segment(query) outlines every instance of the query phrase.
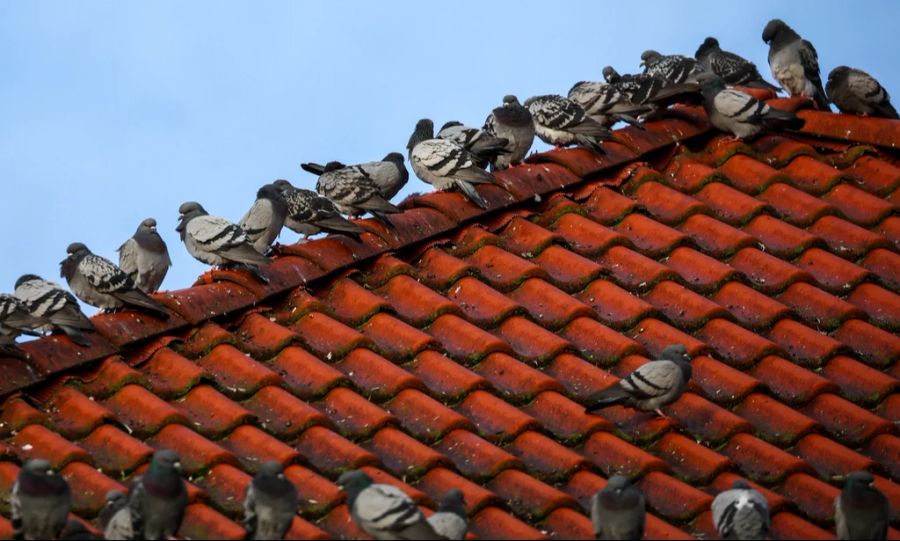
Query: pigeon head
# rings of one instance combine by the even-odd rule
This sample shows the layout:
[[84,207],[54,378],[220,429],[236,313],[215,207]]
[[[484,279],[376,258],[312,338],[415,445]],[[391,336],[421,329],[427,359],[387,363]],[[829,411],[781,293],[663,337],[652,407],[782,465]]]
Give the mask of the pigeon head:
[[857,489],[874,486],[874,477],[869,471],[854,471],[847,476],[846,487],[850,489]]
[[709,71],[696,74],[696,81],[700,84],[701,90],[705,97],[711,98],[726,88],[725,82],[720,77]]
[[116,490],[111,490],[107,492],[105,499],[106,499],[107,505],[111,505],[124,500],[127,498],[126,494],[120,491]]
[[373,484],[373,480],[365,473],[359,470],[352,470],[342,474],[337,480],[337,484],[342,490],[346,492],[348,499],[348,503],[352,506],[355,501],[357,496],[366,488]]
[[75,242],[70,244],[67,248],[67,253],[70,257],[74,256],[78,256],[84,254],[91,254],[90,250],[84,244],[79,242]]
[[24,464],[22,468],[26,472],[37,475],[50,475],[54,473],[51,465],[46,459],[31,459]]
[[701,57],[714,50],[719,49],[719,43],[717,39],[713,37],[707,37],[697,50],[694,56],[699,60]]
[[447,512],[455,514],[465,519],[467,515],[465,507],[465,500],[463,492],[458,489],[452,489],[445,493],[440,502],[438,511],[443,512]]
[[620,74],[611,66],[605,66],[602,71],[603,76],[605,81],[609,83],[613,83],[617,82],[620,78]]
[[836,82],[840,80],[846,79],[850,72],[851,68],[847,66],[842,65],[835,68],[829,73],[828,78],[828,86],[832,86]]
[[155,468],[158,471],[175,470],[179,472],[181,471],[181,464],[178,456],[173,450],[164,449],[154,453],[151,463],[151,468]]
[[26,274],[21,276],[17,279],[15,283],[14,288],[18,288],[23,284],[30,281],[37,280],[43,280],[39,276],[32,274]]
[[388,162],[392,162],[398,165],[403,165],[405,157],[401,153],[395,152],[391,152],[384,157],[382,161]]
[[157,224],[156,220],[153,218],[147,218],[141,222],[137,229],[137,234],[146,234],[156,232]]
[[439,132],[451,127],[462,126],[464,125],[461,122],[457,121],[448,121],[443,125],[439,131]]
[[762,36],[763,41],[768,44],[775,40],[778,36],[786,31],[791,31],[790,27],[780,19],[773,19],[768,22],[763,31]]
[[732,485],[733,490],[734,489],[738,489],[747,490],[753,489],[752,488],[746,480],[742,479],[738,479],[737,481],[736,479]]
[[282,179],[277,179],[273,184],[277,189],[281,191],[282,195],[285,195],[295,188],[293,186],[288,180]]
[[345,168],[344,164],[338,161],[329,161],[324,165],[323,173],[330,172]]
[[282,464],[276,461],[267,461],[261,465],[258,473],[262,475],[275,477],[283,475],[283,468]]
[[518,99],[515,95],[506,95],[503,99],[503,105],[506,106],[512,107],[513,106],[518,106],[520,105]]
[[631,486],[628,478],[622,475],[617,474],[609,478],[606,486],[604,490],[614,491],[620,493]]
[[410,138],[406,147],[410,151],[419,143],[426,140],[434,138],[434,125],[432,120],[426,118],[424,119],[420,119],[417,123],[414,131]]
[[686,347],[682,344],[674,344],[669,346],[668,346],[662,351],[661,358],[665,360],[669,360],[675,362],[690,362],[691,358]]
[[641,55],[641,61],[640,65],[643,66],[652,61],[661,57],[660,53],[654,50],[645,50]]
[[183,203],[179,208],[179,223],[175,230],[181,234],[182,241],[184,240],[185,234],[185,229],[188,222],[192,219],[198,216],[206,215],[207,213],[205,209],[199,203],[191,201]]
[[283,200],[284,196],[282,191],[275,184],[271,183],[262,186],[257,193],[257,199],[262,199]]

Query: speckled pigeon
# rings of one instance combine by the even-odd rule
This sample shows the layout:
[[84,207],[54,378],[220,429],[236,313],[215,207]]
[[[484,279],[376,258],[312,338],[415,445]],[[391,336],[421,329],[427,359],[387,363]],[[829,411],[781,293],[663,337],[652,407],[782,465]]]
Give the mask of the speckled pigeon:
[[375,539],[386,540],[403,540],[410,539],[432,540],[443,539],[431,526],[411,498],[397,488],[391,485],[374,483],[368,475],[358,470],[352,470],[341,475],[336,483],[345,491],[352,518],[360,528]]
[[65,526],[70,508],[71,498],[69,485],[63,477],[53,471],[49,462],[43,459],[33,459],[26,462],[20,470],[17,478],[13,485],[10,496],[10,512],[14,539],[57,539]]
[[294,187],[288,180],[280,179],[273,184],[282,192],[288,206],[288,211],[285,226],[294,231],[303,235],[307,238],[322,231],[346,235],[358,241],[363,230],[361,227],[341,216],[336,206],[328,199],[319,195],[315,191]]
[[816,50],[810,42],[801,38],[792,28],[779,19],[773,19],[765,26],[761,39],[769,45],[768,61],[774,78],[793,96],[803,96],[813,99],[818,108],[825,111],[830,111],[827,97],[822,85]]
[[864,71],[844,66],[838,66],[831,71],[825,88],[829,99],[836,104],[840,111],[847,113],[876,116],[894,119],[898,119],[898,113],[891,103],[889,95],[876,79]]
[[704,106],[711,124],[720,130],[730,133],[742,139],[754,136],[766,129],[785,129],[798,130],[803,127],[805,121],[792,112],[774,108],[764,102],[736,89],[726,88],[722,79],[713,74],[704,74],[700,81],[704,99]]
[[494,109],[485,122],[483,129],[493,135],[507,140],[506,153],[499,154],[491,162],[491,170],[499,170],[518,165],[523,162],[532,145],[535,134],[535,129],[532,117],[528,109],[521,105],[515,95],[508,95],[503,98],[503,105]]
[[291,481],[285,478],[282,465],[278,462],[270,461],[263,464],[246,489],[244,503],[244,525],[246,532],[246,539],[282,539],[291,526],[299,507],[297,490]]
[[766,89],[778,92],[779,88],[764,80],[755,64],[734,53],[722,50],[717,39],[713,37],[707,37],[695,53],[696,60],[707,69],[722,78],[727,85],[734,86],[742,86]]
[[157,221],[153,218],[147,218],[141,222],[133,236],[126,241],[118,248],[119,256],[119,266],[134,282],[137,287],[148,294],[157,291],[161,285],[171,264],[166,244],[157,231]]
[[605,487],[596,493],[591,499],[591,517],[596,538],[610,540],[638,540],[643,538],[646,516],[645,499],[640,489],[630,484],[627,478],[621,475],[615,475],[610,477]]
[[26,305],[16,296],[7,294],[0,294],[0,354],[22,359],[28,359],[27,354],[18,347],[15,338],[22,334],[41,336],[37,330],[43,326],[43,321],[31,315]]
[[874,486],[874,476],[866,471],[856,471],[848,474],[846,483],[834,503],[836,532],[840,539],[851,540],[882,540],[886,538],[891,515],[890,505],[885,495]]
[[662,78],[673,84],[677,84],[689,82],[696,82],[696,77],[707,70],[697,60],[681,55],[665,55],[653,50],[645,50],[641,56],[641,64],[644,68],[644,73]]
[[128,497],[125,493],[115,490],[111,490],[106,495],[106,501],[104,506],[99,513],[100,524],[103,529],[105,539],[110,540],[130,540],[135,538],[134,526],[129,505]]
[[61,276],[65,278],[72,292],[81,300],[96,307],[109,310],[127,307],[140,309],[163,319],[168,319],[169,315],[163,305],[139,289],[124,271],[107,259],[94,254],[82,243],[72,243],[67,248],[67,256],[61,263]]
[[81,331],[90,331],[95,330],[93,324],[82,312],[75,297],[69,292],[63,289],[58,284],[43,279],[33,274],[22,275],[16,282],[14,295],[21,301],[32,317],[37,318],[42,324],[40,328],[49,330],[58,329],[66,334],[75,343],[82,346],[87,346],[91,344]]
[[381,189],[376,181],[371,170],[360,165],[353,165],[333,170],[331,161],[323,174],[319,176],[315,190],[321,195],[331,200],[341,212],[353,216],[361,215],[368,212],[390,225],[385,215],[402,212],[399,208],[392,204],[381,195]]
[[288,210],[288,206],[282,193],[274,184],[265,184],[258,190],[256,199],[251,207],[237,224],[245,231],[251,244],[257,252],[264,255],[268,253],[272,243],[279,234],[285,222]]
[[464,495],[460,489],[450,489],[442,498],[436,513],[426,519],[437,534],[448,540],[461,540],[465,538],[468,528],[467,514],[466,512]]
[[584,146],[600,154],[605,154],[599,141],[612,139],[611,134],[606,127],[589,117],[581,106],[569,99],[558,95],[543,95],[530,98],[524,103],[532,115],[535,126],[536,133],[544,142],[558,146],[577,144]]
[[715,527],[723,539],[735,539],[746,540],[765,539],[768,535],[770,524],[770,520],[768,504],[764,496],[753,488],[745,480],[736,480],[733,485],[732,489],[721,492],[713,500],[711,507]]
[[351,166],[335,161],[329,162],[324,166],[314,163],[303,163],[300,167],[307,171],[320,176],[326,172],[349,167],[355,167],[365,172],[377,187],[381,197],[389,201],[408,183],[409,173],[405,164],[404,156],[397,152],[391,152],[379,161],[366,162]]
[[591,412],[617,404],[627,405],[645,411],[655,411],[662,416],[660,408],[677,400],[685,390],[692,374],[691,359],[684,345],[676,344],[665,347],[660,359],[651,361],[641,366],[614,385],[600,391],[593,397],[592,403],[585,412]]
[[141,539],[167,539],[176,535],[180,526],[187,503],[187,491],[181,471],[181,466],[177,454],[170,450],[160,450],[154,453],[149,467],[143,475],[136,478],[131,487],[128,503],[136,536]]
[[602,71],[605,81],[625,97],[628,103],[644,108],[640,113],[640,118],[645,119],[650,118],[670,105],[681,102],[686,103],[699,103],[700,97],[700,85],[696,82],[674,84],[661,77],[642,73],[621,75],[611,66],[605,66]]
[[482,209],[486,209],[488,204],[475,189],[473,184],[485,184],[494,182],[494,177],[477,165],[477,159],[460,145],[450,140],[435,138],[433,123],[430,119],[420,119],[408,142],[409,160],[414,171],[421,180],[432,185],[439,190],[445,190],[455,187],[461,191],[474,203]]
[[495,161],[497,156],[508,153],[506,148],[509,143],[507,139],[499,137],[481,129],[465,125],[457,121],[449,121],[443,125],[437,134],[437,138],[450,140],[460,145],[476,158],[477,165],[482,168],[486,168],[490,162]]

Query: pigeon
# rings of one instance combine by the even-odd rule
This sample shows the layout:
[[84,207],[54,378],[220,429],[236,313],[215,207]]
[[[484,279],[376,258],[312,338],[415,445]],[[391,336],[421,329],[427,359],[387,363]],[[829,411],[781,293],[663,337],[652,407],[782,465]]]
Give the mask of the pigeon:
[[627,478],[621,475],[615,475],[610,477],[605,487],[594,495],[591,499],[591,517],[595,534],[597,539],[620,540],[637,540],[642,539],[644,533],[646,513],[644,496],[638,488],[630,484]]
[[10,496],[10,512],[13,531],[13,539],[57,539],[66,525],[71,502],[70,488],[66,480],[51,469],[50,463],[43,459],[32,459],[25,463],[13,485]]
[[21,275],[15,283],[15,297],[20,300],[31,316],[38,319],[42,325],[37,328],[58,329],[67,335],[76,344],[86,347],[90,345],[90,341],[85,337],[82,331],[94,331],[93,323],[83,313],[74,295],[63,289],[56,283],[45,280],[33,274]]
[[715,527],[723,539],[737,539],[744,540],[765,539],[768,535],[770,524],[769,510],[767,501],[763,495],[754,489],[745,480],[738,480],[732,485],[732,489],[719,493],[712,502],[711,507]]
[[490,134],[507,140],[506,153],[497,154],[491,162],[491,170],[499,170],[518,165],[523,162],[532,145],[535,134],[535,130],[531,114],[525,107],[520,104],[516,96],[508,95],[503,98],[503,105],[494,109],[485,122],[483,129]]
[[764,129],[785,129],[798,130],[803,127],[805,121],[792,112],[774,108],[750,95],[736,89],[727,89],[722,79],[713,74],[705,74],[701,79],[701,86],[704,98],[704,106],[711,124],[720,130],[731,133],[738,138],[743,139],[757,135]]
[[874,478],[872,474],[866,471],[856,471],[849,474],[845,485],[834,502],[836,533],[840,539],[851,540],[882,540],[886,538],[891,515],[890,505],[885,495],[874,486]]
[[332,161],[325,165],[312,162],[305,163],[301,163],[301,169],[302,169],[317,176],[319,176],[324,173],[327,169],[329,164],[331,164],[331,170],[347,167],[347,165],[341,162],[337,161]]
[[141,222],[134,235],[118,248],[119,258],[119,266],[134,282],[137,287],[146,293],[151,293],[157,291],[162,283],[171,264],[166,244],[157,231],[157,221],[152,218],[147,218]]
[[707,70],[696,59],[680,55],[665,55],[653,50],[645,50],[641,56],[641,64],[644,68],[644,73],[650,75],[659,77],[674,84],[698,81],[696,77]]
[[509,152],[505,149],[509,143],[508,139],[495,136],[484,130],[464,125],[457,121],[451,121],[444,124],[437,134],[437,138],[453,141],[464,148],[476,158],[477,165],[482,168],[486,168],[490,162],[495,161],[497,156]]
[[721,77],[728,86],[742,86],[766,89],[776,92],[780,89],[764,80],[760,74],[755,64],[734,53],[722,50],[717,39],[713,37],[707,37],[695,53],[696,60],[707,70]]
[[167,539],[175,536],[180,526],[187,503],[187,492],[178,456],[172,450],[160,450],[154,453],[149,467],[143,475],[135,479],[130,490],[128,504],[136,537],[142,539]]
[[21,334],[41,336],[36,330],[42,326],[43,322],[30,314],[28,309],[22,301],[13,295],[5,294],[0,294],[0,353],[16,358],[26,360],[29,356],[17,346],[16,339]]
[[104,532],[104,538],[108,540],[130,540],[135,538],[134,527],[128,497],[123,491],[111,490],[106,495],[106,503],[99,513],[100,524]]
[[59,537],[60,540],[100,540],[105,538],[91,532],[82,522],[78,520],[71,519],[67,521],[65,526]]
[[416,127],[408,142],[409,160],[414,171],[421,180],[434,186],[440,191],[455,187],[462,191],[474,204],[483,209],[488,208],[488,204],[475,189],[473,184],[485,184],[494,182],[494,177],[477,165],[477,158],[457,143],[446,139],[434,138],[433,123],[430,119],[422,119],[417,122]]
[[244,525],[246,532],[245,539],[282,539],[291,526],[293,519],[299,508],[298,493],[292,482],[285,478],[282,465],[278,462],[270,461],[263,464],[246,489],[244,504]]
[[622,404],[646,411],[654,411],[663,416],[659,408],[677,400],[684,391],[692,374],[691,359],[684,345],[676,344],[665,347],[661,355],[661,359],[648,362],[620,380],[617,384],[602,390],[593,397],[593,404],[586,408],[586,412],[591,412],[617,404]]
[[569,99],[558,95],[543,95],[529,98],[525,103],[533,118],[536,133],[544,142],[558,146],[564,146],[574,144],[579,144],[601,154],[605,153],[599,143],[600,140],[611,140],[611,133],[606,127],[589,117],[581,106]]
[[835,103],[840,111],[846,113],[877,116],[894,119],[898,119],[898,113],[890,102],[890,96],[877,80],[864,71],[844,66],[838,66],[829,73],[826,89],[828,98]]
[[612,66],[604,66],[603,71],[604,79],[630,103],[645,108],[646,112],[641,113],[640,118],[649,118],[659,111],[664,110],[667,106],[677,102],[699,102],[700,88],[697,82],[674,84],[663,78],[654,75],[644,74],[636,74],[620,75]]
[[468,529],[467,516],[464,497],[462,491],[458,489],[450,489],[443,497],[436,513],[426,519],[438,535],[449,540],[461,540],[465,538]]
[[345,491],[352,518],[360,528],[375,539],[386,540],[401,540],[410,539],[433,540],[443,539],[428,522],[411,498],[394,486],[374,483],[368,475],[358,469],[343,473],[337,480],[338,486]]
[[139,289],[128,275],[123,270],[107,259],[92,253],[84,244],[75,242],[67,247],[67,256],[61,263],[61,277],[65,278],[72,292],[85,303],[104,309],[113,310],[125,307],[140,309],[163,319],[168,319],[169,315],[163,305]]
[[280,179],[273,184],[282,192],[288,206],[288,210],[285,225],[293,231],[302,234],[307,238],[322,231],[346,235],[358,241],[362,240],[360,234],[364,231],[361,227],[341,216],[339,211],[333,202],[311,190],[293,187],[288,180]]
[[373,171],[364,167],[360,164],[337,169],[326,166],[327,170],[318,178],[316,190],[319,194],[331,200],[341,212],[350,215],[361,215],[368,211],[372,214],[386,223],[391,224],[384,215],[402,212],[399,208],[392,204],[381,195],[381,190],[373,176]]
[[257,191],[257,198],[251,207],[239,222],[239,226],[244,230],[250,242],[256,251],[265,255],[269,250],[272,243],[279,234],[285,222],[288,210],[288,206],[282,193],[274,184],[266,184]]
[[176,229],[190,254],[199,261],[211,265],[243,265],[261,282],[268,283],[267,279],[259,273],[257,266],[269,264],[269,260],[255,249],[243,228],[220,217],[210,216],[198,202],[185,202],[179,208],[180,220]]
[[773,76],[783,88],[793,96],[803,96],[813,99],[817,107],[825,112],[830,110],[827,97],[822,85],[816,50],[810,42],[801,38],[792,28],[779,19],[772,19],[765,27],[762,34],[762,40],[770,46],[768,60]]
[[[382,198],[389,201],[408,183],[409,173],[405,165],[403,155],[397,152],[391,152],[379,161],[367,162],[352,166],[362,169],[371,179],[375,183]],[[307,163],[301,164],[301,168],[316,175],[320,176],[326,172],[351,167],[333,160],[324,166],[314,163]]]

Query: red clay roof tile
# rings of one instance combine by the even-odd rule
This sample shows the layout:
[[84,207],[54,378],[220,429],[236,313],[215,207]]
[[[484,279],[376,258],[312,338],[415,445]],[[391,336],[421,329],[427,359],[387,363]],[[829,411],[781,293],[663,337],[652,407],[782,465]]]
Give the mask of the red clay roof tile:
[[597,186],[591,193],[588,199],[584,202],[583,206],[590,217],[602,224],[607,226],[615,224],[628,214],[634,211],[638,204],[636,201],[604,186]]
[[563,387],[560,382],[538,370],[527,365],[504,353],[495,353],[488,356],[473,369],[488,380],[501,397],[514,403],[529,403],[538,393],[548,390],[563,391]]
[[687,195],[670,188],[659,182],[648,182],[641,185],[634,194],[636,202],[644,208],[655,218],[665,224],[674,226],[684,221],[687,217],[700,213],[709,213],[707,206],[711,203],[703,197],[707,193],[708,186],[693,196]]
[[89,515],[95,515],[102,509],[106,501],[106,494],[111,490],[125,490],[122,485],[99,472],[92,466],[83,462],[77,461],[69,464],[58,472],[69,482],[71,493],[71,511],[76,514]]
[[475,389],[488,387],[487,381],[467,368],[453,361],[446,356],[433,351],[424,351],[418,355],[414,361],[406,365],[406,369],[420,378],[428,388],[429,392],[438,397],[449,402],[456,402]]
[[772,185],[757,197],[770,205],[774,210],[776,216],[791,224],[801,227],[809,226],[824,215],[837,213],[836,209],[828,203],[782,182],[778,182]]
[[807,231],[823,239],[831,251],[840,256],[853,260],[860,258],[876,247],[889,247],[891,242],[882,235],[863,228],[835,216],[828,215],[818,219]]
[[128,473],[149,460],[154,450],[149,446],[112,425],[106,424],[99,427],[79,442],[80,446],[92,456],[95,465],[103,471],[111,473],[115,472]]
[[521,409],[530,414],[550,433],[560,440],[567,442],[576,442],[584,440],[590,434],[599,431],[611,430],[612,426],[610,422],[601,417],[585,413],[583,406],[554,391],[546,391],[541,393],[529,404]]
[[702,326],[712,319],[719,317],[730,317],[728,313],[717,303],[687,289],[673,281],[664,281],[656,285],[652,291],[644,297],[650,303],[658,309],[665,316],[668,321],[685,329],[694,329]]
[[384,400],[392,397],[402,390],[408,388],[422,388],[423,384],[418,378],[377,354],[367,349],[356,349],[334,366],[344,373],[365,396],[372,400]]
[[833,329],[845,321],[863,316],[863,312],[852,305],[810,284],[800,282],[793,284],[778,296],[778,300],[791,308],[805,323],[816,328]]
[[293,447],[315,468],[326,475],[333,476],[347,469],[357,469],[367,465],[377,465],[379,460],[376,456],[332,431],[320,426],[314,426],[301,433]]
[[621,330],[632,327],[639,321],[655,314],[655,309],[649,303],[630,293],[608,280],[600,279],[593,281],[576,296],[589,305],[594,311],[594,315],[603,323],[613,328]]
[[748,194],[755,195],[763,191],[774,182],[782,182],[788,180],[787,175],[758,160],[744,154],[734,154],[718,168],[727,176],[727,182],[737,189]]
[[847,220],[861,226],[872,226],[878,223],[890,213],[896,213],[896,206],[878,197],[865,192],[848,184],[840,184],[821,198],[834,205],[844,216]]
[[847,297],[848,301],[864,310],[875,324],[887,330],[895,331],[900,328],[900,296],[879,286],[868,283],[862,283]]
[[834,338],[841,341],[845,344],[864,361],[871,365],[879,367],[887,367],[900,357],[900,337],[860,320],[848,320],[835,331]]
[[755,429],[755,433],[767,441],[783,447],[790,447],[799,439],[817,428],[817,424],[814,420],[767,396],[760,393],[753,393],[746,398],[734,409],[734,413],[751,422]]
[[590,282],[600,277],[603,272],[602,267],[594,262],[575,253],[571,252],[560,246],[554,245],[549,247],[532,260],[548,273],[551,281],[560,288],[571,292],[580,291]]
[[604,365],[608,365],[627,355],[635,353],[642,353],[643,349],[637,342],[610,329],[591,318],[583,317],[573,321],[559,332],[560,336],[570,341],[581,354],[589,360]]
[[801,410],[821,424],[828,433],[838,441],[854,447],[860,446],[877,434],[893,431],[891,423],[852,403],[836,395],[829,393],[824,393],[815,398]]
[[674,250],[664,262],[669,267],[678,273],[685,285],[695,290],[706,292],[718,289],[722,284],[738,275],[738,271],[728,265],[690,248],[681,247]]
[[439,316],[446,313],[460,313],[459,308],[446,298],[427,287],[410,275],[401,274],[392,278],[376,291],[386,299],[386,300],[399,317],[409,323],[416,326],[425,326]]
[[460,473],[471,479],[480,482],[485,482],[497,476],[501,471],[511,468],[523,468],[520,460],[505,450],[501,449],[483,438],[467,430],[453,430],[444,436],[434,449],[450,459]]
[[848,356],[840,355],[830,360],[822,369],[821,373],[834,383],[840,387],[841,394],[846,398],[854,402],[869,405],[879,404],[883,399],[897,391],[900,386],[900,381],[868,366]]
[[757,242],[753,236],[704,214],[695,214],[682,223],[679,228],[684,233],[702,250],[718,258],[727,258],[743,247],[756,246]]
[[709,182],[720,181],[724,180],[722,173],[708,166],[685,155],[681,155],[674,158],[666,169],[666,177],[663,179],[667,185],[678,191],[690,194],[696,192]]
[[[738,323],[748,328],[757,330],[770,328],[777,321],[786,317],[790,314],[790,309],[783,304],[739,282],[729,282],[723,286],[710,298],[729,311]],[[797,283],[789,288],[788,291],[797,286],[806,285],[802,283]]]
[[254,421],[255,417],[249,410],[234,402],[208,385],[198,385],[173,404],[184,414],[193,429],[212,439],[218,439],[243,424]]
[[742,399],[760,385],[760,381],[753,377],[746,374],[708,356],[695,356],[692,360],[692,382],[711,400],[721,404],[730,404]]

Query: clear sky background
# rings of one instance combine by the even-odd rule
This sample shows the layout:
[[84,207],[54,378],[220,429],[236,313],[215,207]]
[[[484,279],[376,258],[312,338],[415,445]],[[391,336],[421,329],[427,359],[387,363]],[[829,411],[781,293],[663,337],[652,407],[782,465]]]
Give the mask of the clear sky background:
[[[533,94],[564,93],[578,80],[602,80],[601,68],[609,63],[623,73],[639,71],[639,56],[644,49],[692,55],[706,36],[716,36],[723,47],[754,61],[771,82],[761,31],[770,18],[781,17],[818,48],[823,81],[832,68],[843,63],[872,73],[900,101],[900,77],[896,50],[900,2],[715,1],[711,2],[400,2],[48,1],[0,1],[0,291],[11,291],[18,275],[31,272],[58,281],[60,262],[70,241],[85,242],[93,251],[117,261],[116,249],[145,217],[156,217],[174,263],[162,289],[188,288],[206,267],[190,258],[175,231],[178,205],[187,200],[199,200],[211,213],[237,222],[252,202],[259,185],[284,177],[301,186],[314,187],[315,178],[299,170],[299,162],[338,159],[351,163],[378,159],[390,151],[403,151],[417,119],[430,116],[438,126],[453,118],[478,127],[506,93],[516,93],[522,101]],[[398,198],[431,188],[414,178]],[[298,236],[286,229],[279,241],[292,243]]]

